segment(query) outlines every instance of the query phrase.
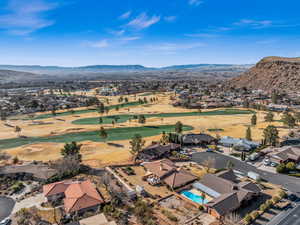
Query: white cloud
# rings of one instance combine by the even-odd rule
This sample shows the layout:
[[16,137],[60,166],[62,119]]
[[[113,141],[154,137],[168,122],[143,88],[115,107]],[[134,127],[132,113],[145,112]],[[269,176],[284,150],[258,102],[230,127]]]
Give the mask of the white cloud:
[[119,40],[124,41],[132,41],[141,39],[141,37],[137,36],[132,36],[130,37],[124,37],[119,39]]
[[203,38],[213,38],[219,36],[215,34],[205,33],[194,33],[192,34],[185,34],[185,36],[190,37],[191,37],[198,38],[196,37]]
[[250,26],[255,28],[259,28],[268,27],[273,25],[273,22],[270,20],[255,20],[247,19],[243,19],[239,21],[233,24],[233,25],[238,26]]
[[189,0],[188,4],[189,2],[189,5],[196,6],[200,6],[198,5],[205,3],[201,0]]
[[110,33],[117,36],[122,36],[125,32],[125,30],[123,29],[119,30],[110,30],[109,33]]
[[10,33],[16,35],[26,35],[40,29],[53,25],[55,21],[47,19],[43,14],[57,7],[57,4],[48,2],[44,0],[29,0],[25,1],[15,0],[10,0],[6,8],[9,13],[0,16],[0,28],[7,30]]
[[154,45],[150,45],[146,46],[146,49],[153,51],[159,51],[170,52],[174,52],[184,50],[188,50],[197,48],[205,46],[205,44],[204,43],[196,42],[194,43],[162,43]]
[[95,42],[90,42],[86,44],[90,47],[97,48],[105,48],[109,47],[109,44],[107,40],[105,39],[103,40],[102,40]]
[[119,19],[128,19],[130,16],[132,12],[130,11],[128,11],[126,12],[119,17]]
[[173,22],[178,18],[175,16],[166,16],[165,18],[164,16],[164,20],[168,22]]
[[161,16],[152,15],[154,16],[149,16],[145,13],[141,13],[139,16],[132,20],[127,24],[128,27],[132,27],[132,28],[140,30],[143,29],[147,28],[159,22],[161,18],[159,17]]

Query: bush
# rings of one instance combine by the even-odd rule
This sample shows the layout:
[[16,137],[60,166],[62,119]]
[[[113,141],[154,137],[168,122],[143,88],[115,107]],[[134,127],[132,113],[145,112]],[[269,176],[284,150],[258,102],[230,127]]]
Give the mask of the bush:
[[285,191],[281,190],[278,192],[278,194],[281,199],[286,197],[287,195]]
[[261,204],[260,207],[260,211],[265,212],[267,209],[268,208],[266,204]]
[[201,205],[197,208],[201,211],[204,210],[204,206],[202,205]]
[[286,165],[282,163],[283,164],[279,164],[276,168],[276,171],[279,173],[285,173],[286,171]]
[[170,220],[174,222],[177,222],[178,220],[179,219],[170,212],[166,210],[162,210],[162,213]]
[[273,205],[273,203],[270,199],[266,201],[266,205],[268,209],[269,208]]
[[280,201],[280,198],[278,196],[274,196],[272,199],[273,203],[276,204]]
[[259,217],[259,213],[257,211],[253,211],[251,215],[252,220],[254,220],[258,218]]
[[248,224],[252,222],[252,217],[248,214],[244,217],[244,221]]
[[296,170],[296,164],[294,162],[290,162],[286,164],[286,169],[290,171],[292,171]]

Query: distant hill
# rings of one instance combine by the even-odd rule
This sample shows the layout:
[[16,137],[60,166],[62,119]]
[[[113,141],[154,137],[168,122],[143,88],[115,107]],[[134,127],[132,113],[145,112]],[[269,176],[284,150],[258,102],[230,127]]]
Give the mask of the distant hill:
[[217,68],[225,68],[246,67],[250,67],[246,65],[217,64],[192,64],[190,65],[177,65],[165,67],[158,68],[150,67],[145,67],[141,65],[94,65],[78,67],[67,67],[51,66],[29,65],[30,66],[24,65],[0,65],[0,69],[7,70],[12,70],[16,71],[29,72],[41,74],[60,74],[81,73],[86,72],[90,73],[105,72],[129,72],[150,71],[154,71],[177,70],[201,70],[206,69],[204,70],[209,70]]
[[9,70],[0,70],[0,83],[5,83],[13,81],[22,80],[26,79],[27,80],[34,80],[39,78],[41,76],[36,74],[26,72],[22,72]]
[[239,76],[234,78],[228,82],[230,86],[239,87],[246,87],[251,89],[274,90],[300,91],[300,58],[293,58],[275,57],[273,56],[264,58],[248,71]]
[[71,80],[75,79],[86,80],[105,79],[105,80],[128,79],[196,79],[217,80],[221,80],[235,77],[246,71],[252,65],[212,64],[193,64],[189,65],[178,65],[158,68],[150,67],[146,67],[139,65],[94,65],[78,67],[41,66],[37,65],[0,65],[0,70],[4,71],[0,77],[0,82],[3,83],[14,81],[15,82],[24,82],[36,80],[50,80],[54,81],[61,80]]

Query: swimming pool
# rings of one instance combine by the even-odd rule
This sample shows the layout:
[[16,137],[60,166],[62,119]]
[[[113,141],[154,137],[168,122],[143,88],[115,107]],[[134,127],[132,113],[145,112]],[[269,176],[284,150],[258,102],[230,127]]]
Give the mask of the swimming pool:
[[207,199],[203,199],[203,197],[194,193],[190,191],[184,191],[180,193],[182,194],[180,195],[182,195],[187,198],[194,202],[198,203],[199,204],[205,204],[209,202]]

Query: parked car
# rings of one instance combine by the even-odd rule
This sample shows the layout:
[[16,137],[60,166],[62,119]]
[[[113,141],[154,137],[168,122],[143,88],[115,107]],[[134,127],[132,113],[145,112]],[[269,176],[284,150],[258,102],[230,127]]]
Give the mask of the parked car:
[[273,162],[272,161],[270,165],[273,167],[277,167],[278,165],[278,163]]
[[263,162],[263,163],[265,166],[269,166],[271,163],[269,159],[265,159]]
[[7,218],[3,220],[0,222],[0,225],[10,225],[12,221],[10,220],[12,219]]

